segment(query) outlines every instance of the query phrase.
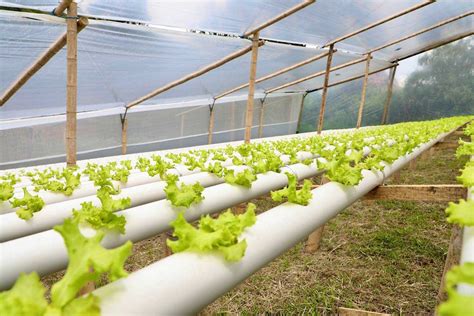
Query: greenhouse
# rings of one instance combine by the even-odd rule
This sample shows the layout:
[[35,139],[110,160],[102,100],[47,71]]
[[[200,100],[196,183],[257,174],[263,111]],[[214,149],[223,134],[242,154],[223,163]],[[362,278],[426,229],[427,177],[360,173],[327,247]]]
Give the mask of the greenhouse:
[[257,0],[190,0],[176,1],[154,0],[0,0],[0,315],[190,315],[239,314],[328,315],[474,315],[474,107],[473,0]]

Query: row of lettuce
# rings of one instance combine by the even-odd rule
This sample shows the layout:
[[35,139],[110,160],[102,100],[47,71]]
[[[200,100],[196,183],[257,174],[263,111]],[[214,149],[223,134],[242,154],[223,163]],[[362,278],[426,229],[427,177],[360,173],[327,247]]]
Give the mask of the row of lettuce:
[[[170,172],[177,164],[183,164],[191,170],[197,169],[222,177],[227,184],[251,188],[259,173],[278,172],[286,165],[280,157],[288,154],[290,164],[300,163],[298,152],[310,152],[315,157],[301,162],[325,171],[327,178],[345,185],[357,185],[362,179],[362,170],[382,170],[384,166],[411,152],[418,146],[465,123],[469,117],[456,117],[426,122],[404,123],[356,131],[349,133],[290,139],[270,142],[253,143],[208,150],[197,150],[179,154],[168,154],[164,157],[156,155],[138,158],[134,168],[131,161],[112,162],[102,165],[89,163],[83,171],[79,168],[51,169],[2,175],[0,188],[2,200],[18,207],[17,214],[26,220],[31,219],[42,207],[41,198],[26,191],[23,198],[13,197],[14,184],[20,181],[20,176],[30,178],[37,191],[45,190],[70,194],[80,186],[81,175],[85,174],[95,184],[101,207],[88,202],[81,203],[81,209],[73,211],[73,217],[65,220],[64,224],[53,228],[63,237],[69,256],[69,263],[64,277],[52,286],[50,300],[45,299],[45,289],[36,273],[21,275],[11,290],[0,293],[0,315],[72,315],[77,314],[100,315],[99,301],[93,294],[77,297],[80,290],[88,281],[96,281],[105,273],[113,281],[127,275],[123,266],[131,251],[132,245],[130,241],[114,249],[104,249],[100,244],[106,233],[112,231],[125,233],[126,219],[114,212],[130,206],[130,198],[113,199],[120,191],[114,181],[127,182],[131,169],[136,168],[152,177],[159,175],[160,179],[166,182],[166,198],[176,211],[176,217],[170,224],[173,229],[173,240],[168,240],[167,244],[173,252],[187,251],[220,253],[226,261],[236,262],[244,256],[247,245],[245,240],[239,237],[244,230],[256,222],[255,205],[249,203],[245,214],[235,215],[228,209],[218,217],[203,216],[195,226],[187,222],[183,215],[190,206],[202,202],[204,188],[197,182],[191,185],[180,183],[179,177]],[[312,198],[311,182],[307,179],[301,189],[297,188],[297,177],[287,172],[288,186],[271,194],[273,200],[307,205]],[[91,238],[84,237],[80,230],[82,224],[96,229],[97,233]],[[224,166],[223,162],[230,159],[233,165],[241,165],[247,168],[240,172]]]
[[[444,316],[457,316],[474,315],[474,295],[462,294],[457,291],[457,287],[461,284],[466,284],[474,287],[474,262],[466,262],[461,265],[455,266],[446,274],[445,281],[445,289],[448,295],[448,299],[439,306],[438,311],[439,315]],[[471,158],[474,157],[474,123],[470,122],[464,130],[464,134],[470,137],[470,142],[460,140],[456,155],[458,159],[464,156],[468,156],[472,159],[469,160],[461,171],[461,175],[457,177],[458,182],[472,192],[469,193],[474,194],[474,160]],[[467,200],[461,199],[458,203],[450,202],[446,212],[448,222],[454,224],[464,227],[474,227],[474,200],[472,197]]]

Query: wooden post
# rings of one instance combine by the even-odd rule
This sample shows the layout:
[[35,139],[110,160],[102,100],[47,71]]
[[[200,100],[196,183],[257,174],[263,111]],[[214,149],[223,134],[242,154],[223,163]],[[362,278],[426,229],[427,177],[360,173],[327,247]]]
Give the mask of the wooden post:
[[[305,252],[310,253],[315,253],[320,247],[325,225],[324,224],[318,228],[308,236],[308,237],[305,248]],[[331,181],[327,178],[323,176],[321,180],[321,185],[323,185]]]
[[387,95],[386,101],[384,107],[381,124],[383,125],[387,123],[388,114],[392,96],[393,86],[396,70],[396,66],[392,68],[390,68],[389,79]]
[[362,123],[363,110],[364,108],[366,96],[367,87],[369,74],[370,62],[371,58],[371,54],[367,54],[367,59],[366,63],[365,72],[362,90],[361,100],[358,113],[358,117],[357,121],[356,128],[360,128]]
[[299,133],[299,130],[302,118],[302,113],[304,109],[304,103],[305,99],[308,94],[309,93],[305,92],[302,97],[302,98],[299,111],[298,116],[297,124],[296,133]]
[[72,2],[72,0],[62,0],[55,9],[54,9],[52,13],[57,16],[61,16],[65,10],[69,8],[69,7]]
[[124,114],[123,118],[121,115],[121,126],[122,124],[121,133],[121,154],[124,155],[127,153],[127,136],[128,120]]
[[265,98],[261,100],[260,114],[259,119],[259,123],[258,138],[261,138],[263,134],[263,130],[264,118],[265,107],[264,102],[265,104]]
[[245,143],[249,143],[250,141],[253,122],[253,109],[254,101],[255,83],[257,64],[259,36],[258,31],[253,35],[252,42],[252,52],[250,72],[249,85],[248,98],[247,103],[245,125]]
[[215,113],[214,112],[214,103],[213,105],[209,107],[210,113],[209,119],[208,136],[208,144],[212,144],[213,136],[214,123],[215,119],[214,118]]
[[[0,106],[2,106],[35,74],[56,54],[66,45],[67,39],[67,32],[65,32],[40,56],[9,86],[5,91],[0,98]],[[77,23],[77,31],[78,33],[84,29],[88,24],[88,19],[85,17],[80,17]]]
[[323,128],[324,117],[326,104],[328,88],[330,71],[331,71],[331,66],[333,54],[334,46],[332,43],[329,48],[329,53],[326,66],[324,82],[323,86],[323,90],[321,102],[319,118],[317,130],[318,134],[321,134],[321,132]]
[[68,18],[67,23],[67,98],[66,121],[66,156],[67,166],[72,166],[76,165],[77,156],[76,129],[77,131],[77,19],[77,5],[75,2],[71,2],[68,8],[67,13]]

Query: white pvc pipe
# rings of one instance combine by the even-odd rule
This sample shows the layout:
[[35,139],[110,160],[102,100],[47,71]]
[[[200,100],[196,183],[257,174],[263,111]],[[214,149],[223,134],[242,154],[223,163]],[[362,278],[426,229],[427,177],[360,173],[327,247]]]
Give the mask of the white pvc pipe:
[[[26,221],[18,217],[14,211],[0,216],[0,242],[3,242],[48,230],[61,223],[67,218],[72,216],[72,209],[81,209],[81,203],[87,202],[91,202],[96,206],[100,206],[101,202],[96,195],[92,195],[85,197],[46,205],[41,211],[36,213],[31,219]],[[159,182],[141,185],[123,189],[118,195],[112,196],[115,199],[130,197],[131,201],[130,207],[134,207],[162,199],[166,196],[164,190],[167,182],[159,181]],[[180,178],[180,183],[191,184],[198,182],[204,187],[215,185],[224,182],[224,180],[212,174],[205,172],[195,173]]]
[[438,141],[440,137],[419,147],[409,155],[400,158],[380,172],[363,171],[364,178],[358,186],[350,187],[332,182],[313,190],[313,198],[308,206],[304,206],[286,203],[259,215],[255,225],[247,229],[241,237],[246,239],[248,246],[244,258],[236,263],[226,263],[220,255],[184,252],[173,255],[133,273],[128,277],[109,284],[93,292],[100,300],[102,315],[193,315],[292,247],[341,211],[382,183],[384,179],[400,169]]
[[[7,213],[0,216],[0,242],[3,242],[22,237],[50,229],[54,226],[62,223],[62,221],[72,215],[72,210],[81,208],[81,203],[86,202],[92,202],[95,206],[100,206],[100,201],[96,196],[94,191],[94,194],[83,198],[73,199],[61,202],[46,205],[40,212],[36,213],[32,219],[25,221],[21,219],[11,210]],[[138,206],[165,198],[164,188],[167,184],[162,181],[159,182],[136,186],[124,189],[113,199],[130,197],[131,201],[131,207]],[[204,187],[210,186],[223,183],[223,179],[206,172],[191,174],[180,178],[181,183],[192,184],[198,182]],[[296,157],[301,161],[308,159],[312,159],[317,157],[308,152],[299,152]],[[229,166],[228,168],[240,172],[248,167],[245,166]],[[280,156],[280,158],[284,164],[289,163],[290,158],[286,155]]]
[[[0,288],[5,289],[12,285],[20,274],[35,271],[39,274],[43,275],[57,271],[66,267],[68,260],[67,252],[62,237],[52,229],[6,242],[0,244],[0,254],[3,258],[0,262]],[[186,211],[185,216],[188,220],[195,220],[201,215],[216,212],[283,187],[288,184],[287,176],[283,173],[267,172],[269,173],[257,175],[257,180],[253,182],[250,189],[225,183],[207,188],[203,191],[204,200],[200,203],[192,206]],[[176,211],[166,199],[125,210],[117,213],[125,216],[127,221],[125,235],[107,234],[103,241],[104,246],[108,247],[115,246],[128,240],[137,241],[145,239],[170,229],[169,222],[175,218]],[[289,167],[283,167],[282,172],[286,171],[295,173],[300,179],[315,176],[321,172],[313,166],[307,166],[303,164],[297,164]]]

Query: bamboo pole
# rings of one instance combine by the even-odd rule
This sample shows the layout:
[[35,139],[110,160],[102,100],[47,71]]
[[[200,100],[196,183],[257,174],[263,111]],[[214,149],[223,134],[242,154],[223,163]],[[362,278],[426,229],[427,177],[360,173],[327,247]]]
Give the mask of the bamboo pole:
[[428,0],[397,13],[383,19],[379,20],[357,30],[337,38],[327,43],[322,47],[326,47],[332,45],[361,33],[380,25],[402,16],[419,9],[433,3],[437,0]]
[[[0,106],[3,106],[24,84],[37,72],[56,54],[66,45],[67,39],[67,32],[65,32],[40,56],[8,87],[0,98]],[[88,19],[85,17],[80,17],[77,22],[77,31],[78,33],[84,29],[88,24]]]
[[62,0],[58,5],[53,11],[52,13],[57,16],[62,16],[63,12],[69,7],[72,2],[72,0]]
[[325,77],[323,86],[323,90],[320,109],[319,119],[317,129],[318,134],[322,134],[321,133],[323,127],[325,110],[327,97],[328,88],[330,72],[331,72],[331,67],[332,59],[333,55],[334,45],[330,45],[329,50],[329,54],[327,60],[326,68],[325,73]]
[[250,72],[249,85],[248,98],[247,103],[245,125],[245,143],[249,143],[250,141],[253,122],[253,110],[254,100],[255,82],[257,66],[258,49],[259,45],[258,46],[259,40],[259,34],[258,32],[253,35],[252,42],[252,51]]
[[455,36],[440,42],[435,43],[427,46],[415,52],[405,56],[397,59],[393,61],[392,62],[405,60],[414,56],[437,48],[451,43],[466,37],[474,35],[474,33],[472,30]]
[[388,88],[386,101],[384,107],[381,124],[382,125],[386,124],[388,116],[389,108],[391,102],[393,89],[393,85],[396,71],[396,66],[390,69],[389,78]]
[[[280,75],[313,62],[325,57],[329,55],[329,51],[323,53],[310,58],[303,61],[287,67],[281,69],[263,77],[256,79],[255,83],[259,83],[270,79]],[[246,83],[220,94],[219,95],[214,98],[218,99],[228,95],[245,88],[250,84]],[[333,52],[337,51],[335,48]]]
[[68,8],[67,13],[68,18],[67,23],[67,99],[66,122],[66,159],[68,167],[76,165],[77,156],[76,129],[77,131],[77,23],[76,19],[77,15],[77,5],[75,2],[71,2]]
[[365,53],[373,53],[373,52],[381,50],[388,47],[399,43],[417,36],[435,29],[463,18],[473,14],[474,12],[474,11],[469,11],[469,12],[462,14],[446,20],[440,22],[431,26],[418,31],[409,35],[402,37],[398,39],[379,46],[368,51]]
[[127,136],[128,120],[125,115],[122,117],[121,118],[121,122],[122,126],[121,133],[122,131],[121,138],[121,154],[123,155],[127,154]]
[[305,99],[308,94],[309,93],[305,92],[302,97],[302,98],[299,111],[298,116],[297,124],[296,133],[299,133],[299,129],[301,122],[302,118],[302,114],[304,107],[304,103]]
[[[125,108],[130,108],[139,104],[159,94],[169,90],[177,86],[197,77],[202,75],[231,61],[251,51],[254,44],[251,45],[228,55],[225,57],[213,63],[208,65],[201,69],[183,77],[161,87],[153,91],[148,94],[129,103]],[[255,45],[260,46],[264,45],[264,41],[258,43]]]
[[244,37],[247,37],[251,35],[255,35],[257,33],[261,30],[279,21],[300,10],[315,2],[315,0],[305,0],[305,1],[293,7],[273,18],[248,31],[243,34]]
[[265,111],[265,107],[264,102],[265,104],[265,97],[263,100],[261,100],[260,114],[259,119],[259,123],[258,138],[262,138],[263,133],[264,115]]
[[[359,79],[364,77],[365,75],[364,73],[363,75],[359,75],[348,78],[328,85],[329,88],[342,84]],[[398,66],[398,64],[397,63],[382,68],[374,71],[372,71],[368,74],[370,75]],[[321,90],[323,88],[322,87],[315,89],[306,91],[309,93]]]
[[365,73],[362,90],[361,100],[358,113],[358,116],[356,128],[360,128],[362,123],[362,118],[364,106],[365,104],[367,87],[369,75],[370,62],[371,58],[371,53],[367,54],[367,60],[365,69]]
[[[285,88],[305,81],[318,77],[325,74],[326,72],[327,71],[323,70],[302,78],[293,81],[279,86],[268,90],[267,89],[266,93],[271,93]],[[359,63],[364,62],[366,61],[366,57],[361,57],[363,58],[356,59],[339,65],[334,67],[329,71],[334,71]]]
[[208,136],[208,144],[212,144],[213,139],[213,135],[214,123],[215,120],[214,115],[215,117],[214,109],[214,105],[209,107],[210,113],[209,119]]

